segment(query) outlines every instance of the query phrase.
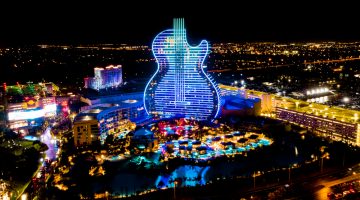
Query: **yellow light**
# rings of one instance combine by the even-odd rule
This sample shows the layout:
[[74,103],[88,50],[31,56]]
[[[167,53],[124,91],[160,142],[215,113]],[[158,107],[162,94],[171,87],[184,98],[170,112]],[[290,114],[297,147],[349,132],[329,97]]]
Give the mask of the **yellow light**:
[[2,197],[3,200],[10,200],[10,198],[6,192]]
[[27,200],[27,194],[22,194],[21,196],[21,200]]

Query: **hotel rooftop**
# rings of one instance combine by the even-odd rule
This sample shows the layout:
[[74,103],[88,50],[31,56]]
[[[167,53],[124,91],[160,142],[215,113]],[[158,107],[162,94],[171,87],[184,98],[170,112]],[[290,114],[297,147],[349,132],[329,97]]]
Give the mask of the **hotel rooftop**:
[[[330,120],[334,120],[354,124],[359,124],[360,111],[352,110],[334,106],[330,106],[321,104],[308,102],[287,97],[284,97],[273,94],[269,94],[271,95],[274,108],[276,107],[307,114],[318,116],[322,118],[327,118]],[[219,84],[219,88],[225,90],[230,90],[234,91],[245,92],[249,95],[258,97],[259,99],[263,95],[270,95],[264,92],[252,90],[230,86]]]

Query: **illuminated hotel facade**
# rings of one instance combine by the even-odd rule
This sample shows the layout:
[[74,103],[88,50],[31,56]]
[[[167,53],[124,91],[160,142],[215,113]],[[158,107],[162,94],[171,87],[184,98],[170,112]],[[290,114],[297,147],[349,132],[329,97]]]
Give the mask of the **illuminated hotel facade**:
[[73,123],[74,143],[76,146],[89,145],[94,141],[99,140],[103,143],[109,134],[119,135],[126,130],[128,131],[136,127],[136,123],[140,123],[148,118],[143,105],[142,98],[143,93],[129,93],[126,94],[103,97],[99,99],[87,100],[82,100],[85,102],[92,105],[82,107],[80,112],[74,119]]
[[109,65],[108,67],[102,68],[98,67],[94,68],[94,77],[88,77],[84,78],[84,87],[87,88],[91,88],[97,90],[113,87],[117,87],[119,86],[123,83],[122,76],[122,66],[120,65],[115,66],[113,65]]
[[234,95],[240,95],[246,98],[257,98],[261,99],[261,115],[285,121],[304,127],[321,136],[331,139],[355,145],[360,146],[360,111],[346,109],[334,106],[330,107],[326,105],[308,102],[286,97],[283,97],[258,91],[223,85],[219,85],[221,92]]
[[338,120],[333,119],[315,115],[313,114],[309,114],[301,112],[295,110],[291,110],[277,107],[276,110],[276,118],[294,123],[298,125],[303,126],[309,128],[323,136],[328,137],[334,140],[341,140],[347,143],[350,143],[356,145],[360,145],[359,136],[359,123],[349,123],[344,121]]
[[205,73],[203,63],[208,53],[208,43],[204,40],[197,46],[192,47],[187,42],[183,19],[174,19],[174,28],[166,30],[158,34],[153,41],[152,46],[152,50],[157,61],[158,66],[157,70],[146,86],[144,94],[144,104],[148,114],[162,118],[180,117],[193,118],[200,120],[211,120],[215,118],[219,115],[220,107],[220,97],[218,91],[218,87],[211,77]]

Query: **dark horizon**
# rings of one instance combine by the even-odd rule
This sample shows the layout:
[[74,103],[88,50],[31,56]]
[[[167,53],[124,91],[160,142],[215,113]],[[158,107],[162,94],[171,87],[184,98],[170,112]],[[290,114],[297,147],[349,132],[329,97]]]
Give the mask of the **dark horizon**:
[[3,6],[3,10],[0,14],[1,29],[0,36],[0,47],[36,44],[52,44],[123,43],[149,45],[157,33],[172,27],[172,18],[177,17],[184,17],[189,39],[196,43],[205,38],[212,43],[227,42],[276,41],[280,42],[289,41],[360,41],[360,32],[357,27],[356,7],[346,3],[334,5],[330,3],[322,5],[316,5],[304,2],[280,3],[266,3],[258,2],[237,5],[233,3],[220,5],[204,4],[195,4],[192,9],[187,8],[188,3],[184,2],[184,6],[180,5],[175,8],[163,8],[165,4],[147,4],[135,2],[143,6],[104,3],[99,5],[90,3],[84,5],[60,4],[59,3],[23,6]]

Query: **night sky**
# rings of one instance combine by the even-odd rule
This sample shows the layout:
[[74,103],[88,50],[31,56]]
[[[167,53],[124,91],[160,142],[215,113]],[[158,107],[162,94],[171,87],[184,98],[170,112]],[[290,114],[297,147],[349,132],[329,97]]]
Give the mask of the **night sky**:
[[274,2],[268,1],[240,1],[236,3],[232,1],[221,0],[216,3],[200,3],[196,1],[171,1],[155,3],[144,3],[140,1],[132,0],[128,5],[122,5],[120,1],[98,4],[86,2],[75,4],[49,1],[35,4],[15,2],[11,5],[0,5],[0,19],[1,23],[0,34],[0,46],[46,43],[62,43],[66,44],[89,43],[124,43],[149,45],[153,37],[159,32],[167,28],[172,28],[172,17],[184,17],[188,33],[195,42],[201,39],[206,39],[212,42],[265,41],[329,40],[360,40],[360,16],[358,12],[359,8],[353,3],[346,3],[346,1],[339,1],[334,4],[324,0],[323,5],[310,3],[303,1]]

